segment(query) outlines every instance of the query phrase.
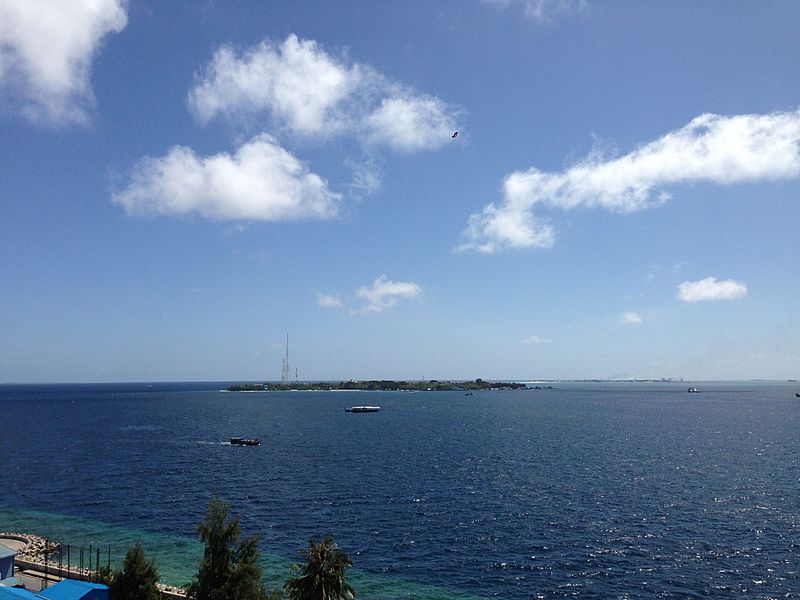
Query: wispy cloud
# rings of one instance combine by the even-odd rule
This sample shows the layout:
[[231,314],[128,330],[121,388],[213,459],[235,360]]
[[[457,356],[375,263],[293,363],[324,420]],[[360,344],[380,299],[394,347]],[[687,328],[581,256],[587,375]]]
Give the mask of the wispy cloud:
[[97,52],[103,39],[109,34],[122,31],[127,23],[126,1],[122,0],[77,0],[71,1],[23,0],[5,0],[0,3],[0,98],[7,107],[19,112],[32,122],[48,125],[84,124],[95,102],[90,83],[91,63]]
[[643,318],[639,313],[632,311],[627,311],[622,314],[621,319],[621,323],[628,325],[635,324],[639,324],[643,322]]
[[728,280],[718,280],[713,277],[707,277],[703,279],[693,282],[685,281],[678,286],[678,291],[677,298],[685,302],[692,303],[703,301],[732,300],[742,298],[746,296],[748,291],[746,284],[742,282],[730,279]]
[[551,339],[537,335],[531,335],[520,341],[524,345],[537,345],[550,343]]
[[381,74],[371,67],[328,53],[315,40],[302,40],[292,33],[280,45],[267,40],[240,53],[230,46],[219,47],[205,70],[198,75],[188,97],[189,107],[202,124],[220,116],[241,125],[242,120],[268,116],[271,124],[293,135],[322,139],[337,135],[354,136],[368,146],[385,146],[401,152],[435,149],[448,143],[463,111],[434,96],[420,93]]
[[326,181],[282,147],[270,136],[263,134],[239,147],[234,154],[222,153],[202,158],[186,147],[176,145],[163,157],[147,157],[137,162],[127,187],[112,194],[113,201],[123,206],[129,213],[148,215],[179,215],[196,214],[216,220],[263,220],[272,221],[333,218],[337,212],[340,195],[329,190]]
[[341,297],[335,293],[327,294],[325,293],[315,292],[318,306],[325,308],[343,308],[343,303]]
[[598,207],[621,213],[628,213],[663,204],[672,197],[663,187],[687,182],[702,181],[723,185],[752,181],[786,179],[800,177],[800,111],[753,115],[724,116],[711,114],[701,115],[686,125],[621,157],[608,159],[597,153],[590,154],[585,160],[562,172],[546,173],[535,168],[511,173],[503,180],[503,199],[499,204],[491,203],[480,212],[471,216],[464,234],[468,240],[457,249],[490,253],[511,249],[551,247],[555,242],[555,230],[549,222],[534,213],[534,209],[555,208],[567,210]]
[[344,162],[345,167],[349,168],[352,173],[352,180],[348,186],[349,196],[357,199],[374,194],[380,190],[382,186],[383,172],[381,168],[373,158],[369,157],[361,161],[357,161],[347,158]]
[[524,16],[538,24],[542,24],[550,22],[559,17],[576,14],[586,11],[589,5],[587,0],[481,0],[485,3],[500,8],[507,8],[512,7],[521,9]]
[[395,282],[388,279],[385,274],[376,279],[370,287],[365,286],[361,287],[356,290],[356,297],[363,299],[366,303],[360,311],[366,313],[380,313],[385,311],[397,304],[401,300],[419,298],[422,294],[422,289],[417,283],[411,282]]

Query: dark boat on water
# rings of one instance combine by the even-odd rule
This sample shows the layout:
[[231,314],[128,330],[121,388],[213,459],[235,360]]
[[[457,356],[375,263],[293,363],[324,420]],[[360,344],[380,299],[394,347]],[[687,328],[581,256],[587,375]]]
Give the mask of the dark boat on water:
[[255,438],[230,438],[230,445],[241,446],[259,446],[261,443],[259,439]]
[[345,408],[345,412],[360,413],[364,413],[377,412],[380,410],[379,406],[352,406],[354,407]]
[[796,391],[795,396],[799,398],[800,398],[800,393],[797,393]]

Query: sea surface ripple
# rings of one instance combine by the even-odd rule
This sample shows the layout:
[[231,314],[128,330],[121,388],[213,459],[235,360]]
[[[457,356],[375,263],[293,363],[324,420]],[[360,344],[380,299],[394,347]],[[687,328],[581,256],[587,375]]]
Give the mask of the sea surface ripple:
[[[795,383],[708,383],[695,395],[679,384],[558,384],[551,390],[480,392],[360,393],[231,393],[219,391],[226,384],[0,385],[0,530],[16,526],[72,537],[64,542],[114,545],[114,556],[124,555],[123,541],[144,538],[159,558],[165,578],[179,584],[191,578],[199,555],[194,533],[213,495],[230,502],[246,534],[259,534],[272,584],[278,586],[307,540],[331,533],[356,564],[355,580],[361,598],[471,599],[482,598],[771,598],[800,596],[800,400],[794,399]],[[261,447],[233,447],[225,442],[232,436],[255,436],[264,440]],[[342,409],[353,404],[380,404],[379,414],[350,414]]]

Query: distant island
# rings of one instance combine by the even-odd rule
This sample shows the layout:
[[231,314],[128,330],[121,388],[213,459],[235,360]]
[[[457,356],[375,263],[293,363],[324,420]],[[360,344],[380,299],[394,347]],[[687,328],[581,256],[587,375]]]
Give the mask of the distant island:
[[[459,391],[504,390],[527,389],[527,385],[523,383],[487,381],[480,378],[473,381],[460,381],[456,382],[433,380],[402,381],[388,380],[351,380],[339,382],[289,383],[237,384],[229,386],[227,390],[232,392],[249,391]],[[540,389],[550,389],[550,386],[536,386]]]

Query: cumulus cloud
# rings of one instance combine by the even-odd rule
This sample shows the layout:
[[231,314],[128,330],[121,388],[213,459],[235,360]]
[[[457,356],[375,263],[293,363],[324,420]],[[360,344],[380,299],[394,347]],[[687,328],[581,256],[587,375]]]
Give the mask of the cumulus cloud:
[[279,46],[266,41],[239,54],[229,45],[218,49],[205,71],[196,78],[195,86],[189,93],[189,106],[200,121],[206,123],[216,116],[237,118],[243,113],[256,114],[268,109],[291,130],[301,134],[327,134],[345,127],[346,118],[341,105],[364,80],[365,74],[358,65],[347,66],[325,53],[314,40],[301,40],[292,34]]
[[456,250],[474,250],[484,253],[493,253],[506,248],[526,248],[530,247],[549,248],[555,244],[556,236],[554,228],[544,220],[527,210],[518,210],[508,207],[498,207],[491,203],[483,209],[481,213],[471,215],[467,227],[463,233],[470,241],[457,247]]
[[76,0],[67,2],[55,0],[3,0],[0,4],[0,100],[33,122],[54,125],[84,123],[94,102],[90,81],[91,64],[103,39],[109,34],[120,32],[127,24],[126,0]]
[[685,302],[692,303],[703,301],[732,300],[745,297],[748,291],[745,283],[731,279],[727,280],[718,280],[713,277],[707,277],[703,279],[695,282],[685,281],[678,286],[678,291],[677,298]]
[[393,97],[384,98],[380,106],[364,119],[364,125],[368,141],[373,144],[386,145],[397,151],[406,152],[434,149],[448,142],[456,126],[456,120],[451,110],[443,101],[433,96],[419,95],[405,91]]
[[314,40],[302,40],[292,33],[280,44],[265,41],[241,53],[226,45],[217,50],[207,68],[197,76],[188,98],[189,107],[202,124],[219,117],[240,121],[242,117],[255,118],[265,114],[270,116],[275,124],[295,135],[321,137],[336,135],[353,135],[368,145],[387,146],[402,153],[436,148],[450,142],[450,136],[462,111],[435,97],[419,93],[380,74],[374,69],[328,53]]
[[521,342],[524,345],[536,345],[550,343],[551,339],[537,335],[532,335],[523,339]]
[[263,134],[242,145],[234,154],[221,153],[206,157],[198,156],[192,149],[182,146],[175,146],[163,157],[146,157],[137,162],[127,187],[113,193],[112,199],[132,214],[173,215],[197,214],[215,220],[259,220],[276,221],[300,219],[324,219],[336,216],[340,195],[330,191],[325,180],[317,174],[310,172],[306,165],[280,146],[271,136]]
[[386,275],[383,275],[374,281],[371,287],[362,286],[356,290],[356,296],[364,300],[366,303],[362,309],[363,313],[380,313],[385,311],[397,304],[400,300],[417,298],[422,295],[422,289],[417,283],[411,282],[395,282],[387,279]]
[[470,217],[464,233],[468,241],[458,248],[490,253],[512,248],[551,247],[555,239],[554,228],[532,211],[547,208],[567,210],[598,207],[621,213],[628,213],[659,205],[671,199],[664,187],[683,183],[704,181],[724,185],[755,181],[797,178],[800,174],[800,111],[729,116],[703,114],[684,126],[621,157],[608,159],[595,153],[563,172],[547,173],[534,168],[509,174],[503,181],[503,199],[499,204],[492,203]]
[[316,292],[317,303],[319,307],[326,308],[339,308],[343,307],[343,303],[340,296],[334,293],[332,294],[328,294]]
[[631,311],[628,311],[622,314],[621,321],[624,324],[637,324],[642,323],[643,319],[639,313]]

